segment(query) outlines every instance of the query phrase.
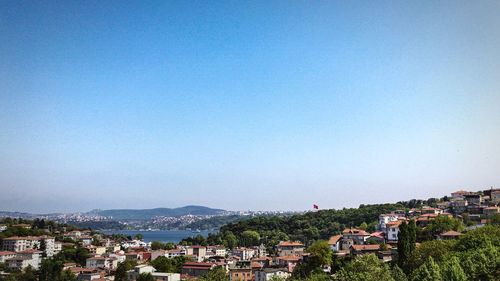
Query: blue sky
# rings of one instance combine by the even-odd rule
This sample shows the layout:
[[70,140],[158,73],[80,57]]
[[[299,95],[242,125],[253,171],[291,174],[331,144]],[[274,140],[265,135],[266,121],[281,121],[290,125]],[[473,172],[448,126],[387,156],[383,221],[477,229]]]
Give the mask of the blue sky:
[[324,209],[444,195],[459,188],[481,189],[500,184],[500,1],[414,1],[134,1],[1,1],[0,9],[0,209],[38,212],[83,211],[91,209],[169,207],[197,204],[234,210],[305,210],[315,203]]

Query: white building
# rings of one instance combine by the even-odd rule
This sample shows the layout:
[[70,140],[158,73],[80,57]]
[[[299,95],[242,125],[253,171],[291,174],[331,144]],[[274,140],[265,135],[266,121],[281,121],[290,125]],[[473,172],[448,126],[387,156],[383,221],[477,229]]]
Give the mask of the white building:
[[41,256],[43,252],[41,251],[30,249],[31,250],[26,250],[19,252],[17,252],[15,257],[6,260],[7,264],[10,269],[18,270],[22,270],[29,266],[31,266],[33,269],[38,270],[41,262]]
[[24,237],[14,236],[16,237],[11,237],[3,239],[2,244],[2,248],[4,251],[21,252],[27,250],[36,249],[40,249],[43,242],[45,245],[45,254],[50,257],[56,254],[61,251],[62,245],[56,245],[55,238],[48,236],[28,236]]
[[285,269],[281,268],[263,268],[263,269],[255,271],[254,275],[255,281],[267,281],[271,280],[275,276],[283,279],[287,278],[292,275]]
[[145,273],[150,273],[156,281],[180,281],[180,274],[178,273],[170,273],[156,272],[156,271],[152,266],[146,265],[138,265],[140,266],[136,266],[133,270],[128,271],[128,276],[130,281],[135,281],[140,274]]
[[393,222],[398,220],[398,215],[394,214],[380,214],[379,216],[378,229],[384,231],[386,228],[386,224],[390,222]]
[[232,250],[232,254],[233,256],[237,256],[242,260],[250,260],[256,255],[256,251],[253,249],[241,247],[240,248],[236,248]]
[[16,257],[16,253],[15,252],[7,251],[1,251],[0,254],[0,263],[6,263],[6,260],[9,259]]
[[93,258],[88,258],[86,261],[86,268],[90,268],[95,269],[99,268],[104,269],[108,269],[112,270],[117,268],[118,262],[117,258],[113,257],[91,257]]

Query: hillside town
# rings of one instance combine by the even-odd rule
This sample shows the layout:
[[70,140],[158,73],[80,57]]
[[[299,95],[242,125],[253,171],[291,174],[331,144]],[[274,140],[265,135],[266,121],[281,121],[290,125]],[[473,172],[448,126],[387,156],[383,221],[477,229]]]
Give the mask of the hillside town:
[[[31,235],[27,236],[16,235],[2,238],[0,256],[0,280],[7,280],[10,275],[29,270],[42,271],[44,260],[63,260],[62,270],[68,273],[68,280],[118,281],[123,280],[158,280],[167,281],[207,279],[210,273],[217,270],[229,281],[257,281],[280,280],[292,278],[302,264],[306,264],[315,256],[310,241],[280,241],[271,248],[263,244],[263,237],[251,245],[229,247],[228,245],[198,245],[181,243],[167,247],[160,242],[143,242],[140,236],[134,238],[114,237],[90,230],[73,229],[68,231],[65,226],[57,230],[39,227],[39,221],[36,225],[27,223],[7,223],[4,219],[4,224],[0,225],[0,231],[5,234],[11,229],[29,234],[35,228],[46,234],[35,236]],[[490,224],[494,218],[498,219],[500,208],[500,189],[491,188],[480,192],[459,190],[437,201],[431,206],[422,206],[417,208],[397,209],[389,213],[380,213],[374,231],[370,231],[363,225],[346,227],[339,233],[332,233],[326,242],[335,260],[346,258],[352,259],[369,254],[374,255],[380,262],[389,264],[398,258],[398,245],[402,228],[413,222],[418,229],[424,230],[438,220],[453,219],[463,223],[463,227],[431,234],[426,240],[456,240],[466,233]],[[171,272],[164,272],[161,265],[173,261],[179,262]],[[325,264],[320,267],[325,273],[336,276],[330,264]],[[142,279],[146,276],[151,279]]]

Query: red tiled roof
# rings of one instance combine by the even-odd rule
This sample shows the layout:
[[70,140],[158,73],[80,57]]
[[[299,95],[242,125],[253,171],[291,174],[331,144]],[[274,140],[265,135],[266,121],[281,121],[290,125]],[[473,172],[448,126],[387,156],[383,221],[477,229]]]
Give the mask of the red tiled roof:
[[452,230],[445,232],[439,235],[442,236],[453,237],[462,235],[462,233],[455,231]]
[[289,261],[299,261],[300,259],[300,257],[298,256],[282,256],[277,258],[280,260]]
[[352,235],[368,236],[371,235],[367,232],[361,229],[351,228],[347,228],[349,229],[345,229],[343,232],[344,236],[345,235],[347,234]]
[[328,244],[331,245],[335,245],[340,239],[341,237],[342,239],[342,235],[334,235],[336,236],[331,236],[329,239]]
[[44,252],[34,249],[29,249],[27,250],[26,250],[18,252],[20,254],[33,254],[38,253],[42,253]]
[[0,256],[5,255],[12,255],[17,254],[15,252],[5,251],[0,251]]
[[351,246],[354,250],[359,251],[363,251],[378,250],[380,249],[380,245],[374,244],[376,245],[353,245]]
[[305,245],[300,242],[296,241],[283,241],[279,243],[278,246],[284,247],[289,246],[303,246]]

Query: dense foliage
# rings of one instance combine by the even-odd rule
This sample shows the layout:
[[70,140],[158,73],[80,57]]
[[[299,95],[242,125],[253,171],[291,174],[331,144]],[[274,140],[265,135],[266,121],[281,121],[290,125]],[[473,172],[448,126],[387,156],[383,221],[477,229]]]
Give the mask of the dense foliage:
[[403,205],[397,204],[378,204],[376,205],[362,205],[358,208],[346,208],[338,210],[331,209],[290,216],[277,216],[257,217],[247,220],[231,223],[222,227],[220,231],[221,234],[231,233],[238,237],[238,244],[244,242],[242,234],[246,231],[252,230],[257,232],[261,238],[260,242],[272,247],[274,245],[281,240],[289,239],[294,240],[299,240],[308,244],[320,239],[328,239],[330,236],[341,232],[345,227],[365,225],[374,225],[380,214],[390,212],[404,207]]

